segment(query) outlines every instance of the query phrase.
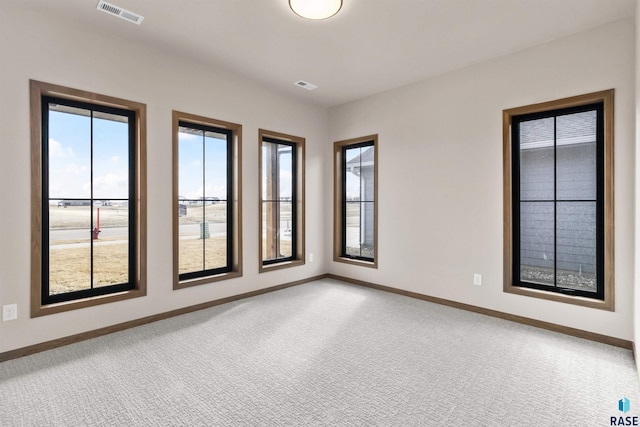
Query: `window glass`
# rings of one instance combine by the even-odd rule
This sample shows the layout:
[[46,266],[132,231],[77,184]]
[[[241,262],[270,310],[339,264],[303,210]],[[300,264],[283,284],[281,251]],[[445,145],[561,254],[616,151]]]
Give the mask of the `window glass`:
[[261,145],[262,169],[261,177],[262,197],[261,205],[262,253],[262,264],[271,264],[275,262],[289,261],[294,259],[296,252],[298,223],[297,208],[298,201],[297,188],[297,147],[295,143],[278,140],[273,138],[263,137]]
[[375,216],[374,201],[375,188],[374,175],[374,147],[370,142],[354,147],[344,147],[344,154],[344,218],[344,255],[373,261],[375,248],[374,233]]
[[231,146],[232,134],[230,130],[180,121],[178,132],[178,227],[179,276],[180,280],[197,278],[231,271],[231,253],[232,237],[230,231],[231,205],[229,201],[231,178]]
[[134,288],[133,266],[129,263],[133,252],[131,237],[134,219],[128,207],[135,191],[130,184],[135,180],[135,168],[129,157],[135,143],[133,128],[134,112],[62,99],[43,97],[43,153],[48,153],[43,168],[43,204],[47,207],[43,220],[44,231],[43,241],[49,249],[43,259],[43,303],[60,302]]

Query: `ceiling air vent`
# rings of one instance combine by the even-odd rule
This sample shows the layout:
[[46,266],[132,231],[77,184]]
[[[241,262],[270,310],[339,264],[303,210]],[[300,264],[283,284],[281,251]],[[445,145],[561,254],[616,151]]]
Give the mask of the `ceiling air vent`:
[[295,85],[296,85],[303,88],[307,90],[313,90],[317,88],[317,86],[305,81],[301,80],[295,83]]
[[136,24],[140,25],[144,18],[143,16],[119,7],[104,1],[100,0],[97,6],[97,9],[103,12],[116,16],[120,18]]

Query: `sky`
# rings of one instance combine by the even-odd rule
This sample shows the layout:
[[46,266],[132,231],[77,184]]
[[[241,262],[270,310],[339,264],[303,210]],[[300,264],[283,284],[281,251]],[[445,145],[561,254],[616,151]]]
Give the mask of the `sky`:
[[[91,118],[82,115],[50,110],[49,121],[49,199],[76,198],[89,198],[91,194]],[[93,118],[93,174],[94,178],[93,197],[97,199],[115,199],[128,198],[128,124],[107,119]]]
[[225,135],[219,135],[207,132],[206,136],[183,132],[179,132],[179,152],[178,156],[179,168],[179,176],[178,180],[179,196],[188,199],[199,199],[203,197],[217,197],[221,200],[226,200],[227,182],[226,178],[227,172],[227,144]]
[[[49,199],[86,198],[91,197],[91,118],[83,115],[50,110],[49,120]],[[179,132],[179,196],[188,199],[198,199],[202,197],[217,197],[221,200],[226,200],[226,142],[223,135],[208,133],[205,137],[191,133]],[[128,125],[122,122],[100,118],[93,118],[93,198],[107,200],[128,198]],[[291,197],[291,155],[282,155],[280,161],[280,197]],[[349,177],[347,185],[349,194],[359,194],[358,177]]]

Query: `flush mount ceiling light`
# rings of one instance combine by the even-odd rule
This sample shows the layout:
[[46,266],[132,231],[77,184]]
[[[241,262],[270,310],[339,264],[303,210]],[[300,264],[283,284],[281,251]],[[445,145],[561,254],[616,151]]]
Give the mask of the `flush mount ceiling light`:
[[334,15],[342,8],[342,0],[289,0],[289,4],[294,13],[304,18],[316,20],[325,19]]

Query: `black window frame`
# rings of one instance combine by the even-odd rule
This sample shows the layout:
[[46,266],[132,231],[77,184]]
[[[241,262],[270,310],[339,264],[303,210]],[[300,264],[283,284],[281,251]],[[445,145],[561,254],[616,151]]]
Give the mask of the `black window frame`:
[[[355,202],[347,200],[347,165],[346,154],[348,150],[370,147],[374,150],[374,166],[377,161],[375,157],[375,140],[370,140],[342,146],[340,159],[341,159],[341,208],[341,236],[340,257],[347,259],[369,262],[371,263],[375,262],[376,244],[374,242],[374,255],[370,257],[359,255],[358,256],[347,253],[347,205],[350,203],[370,203],[374,204],[374,215],[378,216],[375,207],[377,202],[374,195],[374,200],[359,200]],[[374,222],[378,220],[375,217]],[[375,226],[374,233],[376,233]],[[360,253],[362,248],[361,246]]]
[[[42,155],[41,194],[41,240],[43,250],[41,256],[41,306],[118,293],[136,289],[137,266],[136,262],[137,244],[136,178],[138,173],[136,166],[138,162],[136,155],[136,136],[138,132],[136,111],[82,101],[73,100],[49,95],[41,95],[41,150]],[[49,118],[50,104],[63,105],[90,111],[92,120],[94,112],[100,112],[127,117],[129,127],[128,138],[128,150],[129,160],[128,169],[129,197],[125,199],[128,203],[129,210],[128,227],[128,282],[124,283],[97,287],[93,288],[93,252],[94,240],[90,239],[91,251],[91,288],[87,289],[50,295],[49,271],[49,200],[60,200],[57,198],[49,199]],[[89,200],[91,208],[97,200],[101,202],[102,198],[93,198],[93,169],[91,173],[91,194],[89,198],[81,198],[81,200]],[[91,146],[93,146],[93,123],[91,129]],[[91,170],[93,167],[93,147],[91,152]],[[91,215],[91,231],[94,227],[92,214]],[[73,200],[68,197],[63,200]]]
[[[204,141],[205,136],[205,132],[210,132],[222,134],[226,135],[226,157],[227,171],[226,175],[227,181],[227,199],[225,200],[227,207],[226,239],[227,241],[226,250],[227,258],[225,266],[212,269],[205,269],[184,273],[178,273],[178,280],[179,282],[205,278],[233,272],[234,268],[234,248],[233,229],[234,231],[233,190],[234,165],[233,158],[233,130],[226,128],[218,127],[210,124],[194,123],[180,118],[177,123],[179,128],[184,127],[198,130],[203,132],[202,136]],[[203,161],[202,165],[203,185],[203,192],[205,187],[204,182],[206,171],[204,165],[204,160],[206,147],[203,140]],[[203,212],[206,207],[206,200],[203,193]],[[203,239],[203,253],[205,250],[205,243]],[[204,255],[203,256],[203,262],[206,262]],[[184,199],[184,201],[190,201],[190,199]]]
[[[605,297],[605,166],[605,105],[604,100],[587,104],[511,116],[511,170],[512,184],[511,188],[512,212],[512,286],[533,289],[572,296],[604,301]],[[520,124],[528,121],[554,118],[554,167],[554,195],[552,200],[524,200],[528,203],[542,202],[546,203],[553,202],[554,210],[554,285],[546,285],[521,280],[520,208],[521,204],[520,179]],[[595,202],[596,206],[596,291],[594,292],[559,286],[557,282],[557,214],[557,204],[569,202]],[[596,110],[596,199],[557,199],[557,152],[556,117]]]
[[[297,246],[298,242],[298,177],[298,143],[292,142],[263,135],[261,143],[267,142],[268,143],[287,146],[291,148],[291,174],[292,180],[291,199],[285,202],[291,203],[291,255],[287,257],[279,257],[268,259],[262,259],[262,265],[266,266],[280,263],[293,261],[297,259],[298,250]],[[278,211],[280,205],[283,201],[279,194],[277,200],[266,200],[261,197],[261,201],[262,207],[266,203],[274,203],[275,201]],[[279,155],[276,158],[276,170],[280,173],[279,164]],[[276,186],[279,190],[279,173],[275,174],[277,182]],[[280,240],[278,235],[277,242],[277,250],[279,255]]]

